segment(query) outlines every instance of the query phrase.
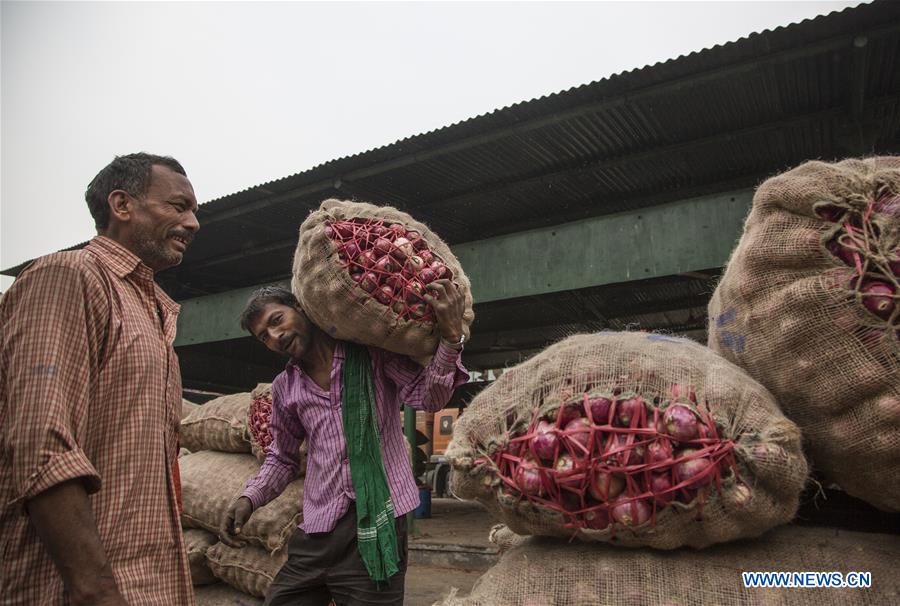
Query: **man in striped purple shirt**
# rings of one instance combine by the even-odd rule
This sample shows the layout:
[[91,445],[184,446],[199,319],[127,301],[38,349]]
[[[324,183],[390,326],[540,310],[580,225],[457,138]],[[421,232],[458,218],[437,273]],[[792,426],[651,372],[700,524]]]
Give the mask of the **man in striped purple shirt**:
[[373,347],[367,348],[374,394],[374,426],[377,434],[389,498],[386,511],[393,515],[399,561],[387,569],[392,573],[387,582],[377,583],[363,543],[370,539],[357,537],[357,507],[365,507],[365,501],[358,503],[354,485],[359,486],[361,463],[352,477],[344,419],[346,401],[342,392],[345,361],[361,347],[334,339],[310,321],[291,292],[279,287],[264,287],[252,295],[240,323],[271,350],[290,358],[284,371],[277,376],[272,385],[273,409],[270,428],[273,439],[264,464],[223,519],[220,535],[225,544],[240,546],[240,530],[253,511],[277,497],[298,474],[298,448],[305,439],[309,445],[303,500],[303,521],[288,545],[288,559],[269,589],[265,605],[291,604],[325,606],[331,599],[337,604],[402,604],[407,554],[406,515],[420,504],[402,429],[400,409],[402,403],[419,410],[438,411],[447,404],[455,388],[469,380],[460,358],[463,342],[463,298],[456,285],[446,279],[430,283],[426,301],[433,308],[441,338],[430,365],[424,368],[404,356]]

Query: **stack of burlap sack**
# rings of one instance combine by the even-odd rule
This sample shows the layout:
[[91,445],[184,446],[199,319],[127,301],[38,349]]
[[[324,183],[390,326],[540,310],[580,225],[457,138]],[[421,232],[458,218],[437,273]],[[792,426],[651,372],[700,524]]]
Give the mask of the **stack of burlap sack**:
[[[665,335],[609,332],[569,337],[509,371],[477,396],[457,424],[448,453],[453,467],[450,486],[456,496],[480,500],[503,525],[491,534],[504,555],[464,599],[451,595],[442,605],[747,604],[900,604],[900,583],[896,574],[900,545],[894,536],[791,526],[811,463],[818,476],[886,511],[900,510],[900,158],[875,158],[830,164],[812,161],[760,186],[740,242],[710,303],[709,348]],[[833,572],[819,583],[854,582],[853,572],[870,573],[871,588],[747,588],[742,572]]]
[[[183,503],[182,522],[194,585],[199,585],[223,581],[241,592],[262,597],[286,558],[286,544],[302,518],[303,478],[295,479],[279,497],[254,512],[241,531],[248,544],[238,550],[219,542],[217,534],[220,523],[228,508],[242,493],[248,480],[256,474],[265,456],[265,449],[254,446],[248,426],[248,413],[254,400],[266,397],[270,392],[270,386],[262,383],[252,392],[224,396],[200,405],[186,404],[187,415],[182,417],[180,439],[182,450],[179,460]],[[300,476],[305,472],[305,456],[298,452]]]

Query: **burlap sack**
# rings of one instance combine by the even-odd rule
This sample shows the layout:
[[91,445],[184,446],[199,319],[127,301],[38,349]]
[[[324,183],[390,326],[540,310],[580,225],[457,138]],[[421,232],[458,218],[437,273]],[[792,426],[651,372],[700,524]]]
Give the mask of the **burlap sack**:
[[401,223],[409,228],[417,230],[427,242],[430,249],[440,257],[451,270],[465,298],[464,327],[467,336],[474,316],[470,282],[450,248],[430,229],[407,214],[391,207],[329,199],[323,202],[318,210],[310,214],[300,227],[298,244],[294,258],[292,289],[312,322],[335,338],[379,347],[421,360],[433,354],[438,344],[439,335],[433,323],[400,318],[391,308],[378,302],[355,283],[339,260],[336,246],[325,234],[326,223],[355,218],[383,220],[388,223]]
[[[220,523],[228,508],[242,493],[248,480],[258,472],[259,465],[252,455],[201,451],[179,459],[181,473],[183,501],[182,524],[187,527],[199,527],[217,534]],[[282,494],[266,505],[254,511],[242,530],[242,538],[271,552],[282,548],[302,520],[302,504],[303,480],[295,480],[289,484]]]
[[287,549],[283,550],[271,555],[265,551],[255,547],[248,546],[238,549],[220,543],[210,548],[206,555],[210,568],[215,576],[229,585],[244,593],[263,598],[272,581],[287,559]]
[[180,422],[180,444],[192,452],[207,450],[215,450],[224,452],[249,453],[251,449],[247,426],[247,414],[251,401],[250,393],[237,393],[212,400],[200,406]]
[[[849,493],[885,510],[900,511],[900,346],[898,342],[899,314],[895,312],[892,326],[867,311],[849,288],[855,270],[826,250],[826,244],[841,225],[818,217],[814,210],[824,203],[865,213],[869,202],[900,193],[900,158],[888,157],[830,163],[810,162],[765,182],[758,188],[742,237],[709,304],[709,346],[743,368],[775,395],[786,415],[802,428],[813,466]],[[900,243],[900,204],[893,214],[874,212],[869,218],[880,229],[881,239],[872,241],[881,250],[896,250]]]
[[[606,332],[569,337],[507,372],[477,396],[457,422],[448,452],[452,467],[450,488],[457,497],[479,500],[500,521],[517,533],[572,537],[627,546],[650,546],[667,550],[685,545],[701,548],[718,542],[759,535],[768,529],[793,519],[807,475],[807,466],[801,450],[799,429],[782,415],[771,395],[741,370],[707,348],[690,340],[653,334]],[[675,503],[657,510],[654,521],[627,527],[616,523],[603,530],[574,527],[569,520],[552,510],[511,493],[499,479],[498,454],[509,450],[510,438],[536,414],[557,409],[568,395],[618,385],[623,394],[638,392],[646,399],[670,393],[673,385],[692,386],[702,407],[713,415],[726,443],[730,443],[738,477],[723,477],[720,486],[711,485],[705,503],[695,501],[686,506]]]
[[[502,555],[500,561],[478,580],[467,598],[456,597],[455,592],[434,606],[600,606],[615,605],[638,606],[672,605],[685,606],[731,605],[752,606],[800,606],[887,605],[900,603],[900,579],[895,566],[900,559],[900,543],[891,535],[860,533],[832,529],[785,526],[772,531],[757,539],[717,546],[701,552],[690,550],[662,552],[649,549],[621,550],[606,546],[590,546],[541,537],[528,537]],[[741,572],[802,572],[871,572],[871,588],[744,588]]]
[[216,582],[216,578],[208,566],[206,555],[208,549],[219,541],[217,536],[204,530],[198,529],[186,529],[184,533],[184,540],[190,568],[192,584],[196,586],[210,584]]
[[201,406],[197,404],[191,402],[183,398],[182,399],[182,403],[181,420],[183,420],[187,417],[192,413],[200,408]]

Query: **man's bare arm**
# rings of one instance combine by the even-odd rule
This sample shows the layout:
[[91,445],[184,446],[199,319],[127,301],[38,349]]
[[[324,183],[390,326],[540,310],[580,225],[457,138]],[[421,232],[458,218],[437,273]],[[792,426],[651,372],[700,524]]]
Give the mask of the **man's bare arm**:
[[61,576],[73,606],[92,604],[99,606],[128,606],[116,585],[109,562],[99,536],[87,493],[81,481],[77,479],[56,485],[29,500],[25,505],[32,523]]

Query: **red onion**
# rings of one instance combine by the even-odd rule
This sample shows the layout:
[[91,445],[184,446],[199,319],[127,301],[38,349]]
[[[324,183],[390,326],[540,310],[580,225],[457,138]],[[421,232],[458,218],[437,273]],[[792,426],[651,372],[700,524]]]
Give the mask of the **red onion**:
[[697,398],[695,390],[692,386],[679,384],[674,384],[672,387],[672,397],[676,399],[680,397],[686,398],[693,403],[697,403]]
[[659,505],[664,506],[670,503],[674,498],[674,492],[671,490],[673,485],[668,471],[662,473],[654,473],[651,475],[650,492],[654,493],[654,499]]
[[400,291],[404,288],[406,284],[406,280],[403,279],[401,275],[395,273],[386,277],[384,281],[385,284],[391,287],[396,291]]
[[419,256],[414,255],[407,258],[407,265],[410,269],[413,274],[417,273],[425,267],[425,263],[423,259]]
[[364,272],[357,268],[353,268],[350,272],[350,277],[356,282],[360,282],[364,276]]
[[648,459],[648,463],[663,463],[672,460],[672,446],[670,441],[664,438],[659,438],[647,445]]
[[378,277],[375,273],[371,272],[366,272],[363,276],[359,283],[362,288],[367,292],[372,293],[378,287],[379,283]]
[[528,462],[524,462],[517,468],[515,481],[521,492],[527,495],[540,495],[543,491],[543,487],[541,482],[540,473],[533,463]]
[[895,293],[895,288],[891,285],[885,282],[871,280],[864,283],[860,291],[862,298],[863,305],[873,314],[882,319],[888,319],[894,311],[895,306],[895,302],[893,297]]
[[406,285],[405,295],[407,302],[414,304],[415,303],[419,303],[423,300],[424,288],[420,282],[412,281]]
[[590,416],[595,424],[601,425],[605,425],[609,423],[609,411],[612,403],[611,399],[602,396],[598,397],[593,397],[588,399],[585,405],[586,411],[590,410]]
[[333,239],[335,236],[335,230],[329,225],[328,224],[325,228],[325,236],[330,239]]
[[346,258],[352,261],[361,253],[360,248],[356,242],[351,241],[344,244],[341,249]]
[[855,266],[855,259],[851,250],[846,247],[836,238],[835,238],[826,242],[826,247],[829,252],[847,265],[852,267]]
[[423,261],[424,265],[430,265],[435,259],[435,258],[432,252],[426,249],[424,250],[420,250],[417,254],[419,258]]
[[411,243],[404,237],[399,237],[394,242],[394,247],[391,253],[395,258],[402,262],[406,260],[408,256],[412,256],[413,252]]
[[591,424],[586,418],[578,417],[565,425],[564,430],[566,433],[565,438],[574,444],[578,444],[582,447],[574,446],[575,452],[582,452],[586,454],[589,451]]
[[651,506],[643,499],[636,499],[626,496],[622,496],[613,505],[611,509],[611,517],[617,522],[626,526],[638,526],[645,523],[650,519],[651,513]]
[[608,502],[616,498],[624,491],[626,483],[624,477],[620,474],[614,474],[597,469],[593,473],[588,487],[590,495],[595,499],[602,502]]
[[375,251],[376,256],[380,257],[388,254],[392,251],[393,245],[390,240],[383,237],[380,237],[375,241],[373,250]]
[[447,271],[447,269],[445,265],[439,261],[434,260],[428,267],[434,272],[438,279],[444,278]]
[[337,222],[333,224],[333,228],[341,238],[351,238],[354,234],[354,228],[351,223],[343,222]]
[[675,404],[668,407],[664,414],[664,421],[667,433],[674,439],[680,442],[692,440],[697,438],[699,433],[698,428],[698,422],[694,413],[686,406],[679,404]]
[[437,276],[433,269],[426,267],[420,271],[418,275],[420,280],[425,284],[432,282],[437,279]]
[[676,482],[680,484],[687,482],[686,487],[692,487],[703,486],[711,481],[711,474],[703,474],[713,465],[707,456],[703,455],[689,458],[699,451],[695,449],[686,449],[676,454],[676,462],[674,467],[674,471]]
[[381,303],[385,305],[389,305],[392,301],[394,296],[394,289],[387,285],[382,285],[375,291],[374,295],[376,299]]
[[366,250],[361,253],[357,259],[357,261],[363,268],[368,269],[372,268],[375,265],[377,258],[375,254],[372,250]]
[[562,454],[558,457],[554,467],[556,474],[556,480],[558,484],[578,487],[582,482],[582,476],[576,472],[576,465],[574,459],[567,454]]
[[389,229],[395,233],[397,237],[406,235],[406,227],[401,224],[397,223],[389,226]]
[[615,439],[615,449],[614,456],[616,461],[621,465],[638,465],[643,463],[644,450],[644,446],[639,444],[640,440],[640,436],[636,435],[632,438],[630,448],[628,445],[628,436],[624,434],[618,434]]
[[644,406],[642,398],[638,396],[618,402],[616,408],[616,415],[618,423],[625,427],[629,427],[633,419],[639,417]]
[[562,415],[559,421],[560,427],[564,427],[573,420],[581,418],[581,412],[577,405],[568,404],[563,407]]
[[609,525],[609,514],[604,510],[600,508],[588,511],[583,514],[586,527],[593,530],[605,530]]
[[559,442],[554,426],[546,421],[541,420],[536,427],[531,440],[533,451],[540,459],[547,461],[552,461],[556,455],[557,449]]
[[384,256],[378,259],[372,268],[375,272],[383,274],[393,274],[398,268],[396,264],[390,256]]

